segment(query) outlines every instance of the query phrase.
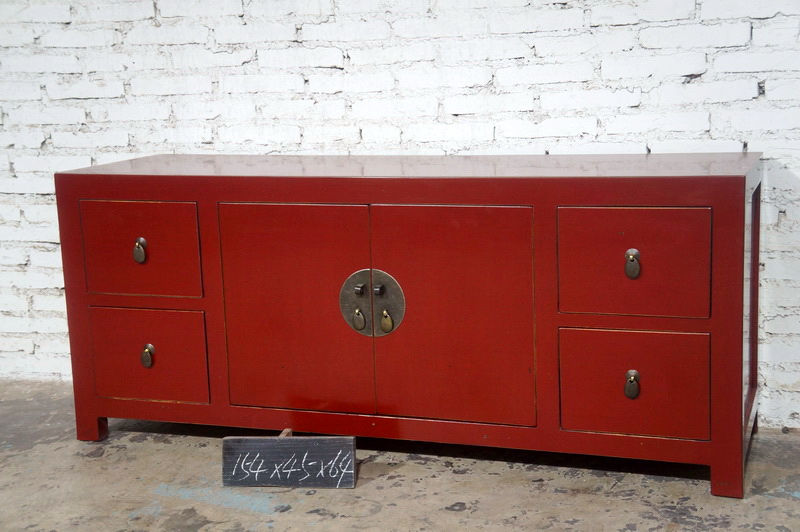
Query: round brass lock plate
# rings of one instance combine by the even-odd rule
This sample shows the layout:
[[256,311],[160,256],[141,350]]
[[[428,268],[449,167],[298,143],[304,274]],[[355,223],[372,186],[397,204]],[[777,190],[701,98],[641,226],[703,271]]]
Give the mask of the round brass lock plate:
[[379,337],[392,333],[398,328],[403,319],[405,312],[405,299],[403,291],[398,282],[389,273],[376,269],[363,269],[355,272],[348,277],[340,288],[339,301],[341,314],[344,320],[350,328],[362,335]]

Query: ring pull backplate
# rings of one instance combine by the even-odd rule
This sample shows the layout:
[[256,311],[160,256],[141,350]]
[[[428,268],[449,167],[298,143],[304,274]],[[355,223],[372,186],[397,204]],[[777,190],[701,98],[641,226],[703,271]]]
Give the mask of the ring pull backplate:
[[628,370],[626,373],[626,380],[624,390],[625,396],[631,399],[635,399],[639,396],[640,390],[640,386],[639,382],[640,376],[638,370]]
[[146,249],[147,247],[147,243],[146,239],[142,237],[138,237],[134,242],[133,253],[133,258],[136,263],[143,264],[147,259]]
[[140,357],[140,361],[143,367],[148,368],[152,367],[154,361],[153,358],[155,349],[153,345],[148,343],[143,348]]
[[630,279],[637,279],[641,272],[640,257],[640,253],[638,249],[632,248],[625,251],[625,274]]

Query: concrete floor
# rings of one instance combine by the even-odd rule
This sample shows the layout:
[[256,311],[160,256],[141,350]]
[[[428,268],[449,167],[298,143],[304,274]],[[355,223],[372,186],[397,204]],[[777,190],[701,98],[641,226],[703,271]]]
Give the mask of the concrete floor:
[[221,438],[226,435],[258,433],[234,429],[120,420],[110,421],[110,438],[100,443],[78,442],[74,437],[71,387],[67,384],[11,381],[0,381],[0,530],[205,530],[420,530],[507,529],[530,530],[704,530],[716,528],[800,531],[800,433],[761,429],[755,438],[747,467],[747,498],[738,500],[710,496],[707,468],[635,461],[421,443],[358,439],[359,476],[356,489],[225,488],[221,482]]

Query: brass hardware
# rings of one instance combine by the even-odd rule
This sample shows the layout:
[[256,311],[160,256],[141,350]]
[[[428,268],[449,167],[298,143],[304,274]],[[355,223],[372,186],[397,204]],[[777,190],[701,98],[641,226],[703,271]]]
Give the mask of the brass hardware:
[[133,258],[136,262],[140,264],[144,263],[147,259],[146,251],[147,243],[146,239],[142,237],[138,237],[134,243],[133,252]]
[[378,269],[362,269],[353,273],[345,280],[340,289],[339,296],[339,303],[342,316],[349,327],[358,333],[366,336],[375,337],[383,336],[392,332],[398,328],[404,317],[406,304],[402,288],[390,274]]
[[370,284],[371,269],[362,269],[353,273],[345,280],[340,289],[339,296],[339,303],[342,316],[347,325],[360,334],[371,337],[373,333],[372,328],[372,314],[369,288]]
[[153,345],[148,343],[144,347],[141,354],[140,359],[142,365],[146,368],[152,367],[154,361],[153,358],[155,349]]
[[406,311],[406,301],[402,288],[395,278],[383,270],[373,269],[371,275],[373,290],[373,301],[372,314],[374,334],[376,338],[389,334],[393,334],[400,326]]
[[640,258],[640,251],[634,248],[630,248],[625,253],[625,257],[626,261],[625,266],[625,274],[630,279],[635,279],[639,277],[641,271]]
[[640,378],[639,372],[635,370],[628,370],[626,373],[626,380],[624,390],[625,396],[631,399],[635,399],[639,396],[640,390],[639,378]]
[[366,317],[358,307],[354,311],[353,316],[352,325],[355,330],[360,331],[364,329],[366,325]]
[[392,331],[394,327],[394,323],[388,311],[384,309],[382,312],[380,323],[381,325],[381,329],[384,333],[388,333]]

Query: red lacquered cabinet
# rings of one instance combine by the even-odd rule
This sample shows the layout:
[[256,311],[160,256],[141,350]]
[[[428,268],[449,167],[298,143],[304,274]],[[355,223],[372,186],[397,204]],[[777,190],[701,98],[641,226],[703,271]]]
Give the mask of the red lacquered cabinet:
[[755,424],[759,174],[757,154],[675,154],[639,156],[249,156],[169,155],[149,157],[55,174],[71,342],[78,439],[97,440],[107,436],[107,417],[113,417],[408,439],[704,464],[710,466],[712,493],[742,498],[744,459]]

